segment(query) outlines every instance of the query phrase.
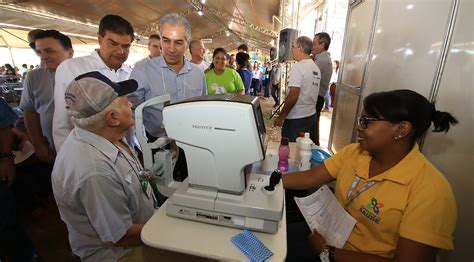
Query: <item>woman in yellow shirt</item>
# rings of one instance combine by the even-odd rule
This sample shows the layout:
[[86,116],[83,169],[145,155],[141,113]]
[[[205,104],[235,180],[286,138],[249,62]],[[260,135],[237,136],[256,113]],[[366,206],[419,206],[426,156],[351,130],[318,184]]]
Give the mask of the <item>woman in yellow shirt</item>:
[[[423,136],[433,122],[435,132],[447,132],[452,124],[456,124],[457,120],[449,113],[437,111],[434,105],[421,95],[411,90],[397,90],[371,94],[365,98],[363,111],[359,120],[357,144],[348,145],[322,164],[308,171],[292,173],[283,176],[283,184],[286,189],[307,189],[316,187],[336,180],[335,195],[338,201],[357,222],[343,248],[335,248],[327,245],[326,240],[316,231],[308,236],[309,244],[314,254],[330,261],[389,261],[393,259],[397,261],[434,261],[438,249],[453,249],[453,240],[452,235],[456,222],[456,207],[454,195],[447,180],[423,155],[419,150],[417,140]],[[288,249],[289,256],[293,251]]]
[[213,61],[209,69],[205,74],[208,94],[222,94],[229,93],[244,94],[245,89],[241,78],[239,74],[235,70],[226,67],[227,55],[227,51],[223,48],[216,48],[213,53]]

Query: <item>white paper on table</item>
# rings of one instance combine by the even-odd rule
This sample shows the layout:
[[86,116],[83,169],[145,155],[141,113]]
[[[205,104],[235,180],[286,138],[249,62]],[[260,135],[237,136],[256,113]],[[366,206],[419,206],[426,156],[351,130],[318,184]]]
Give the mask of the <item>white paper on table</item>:
[[307,197],[300,198],[294,197],[295,201],[302,213],[308,225],[311,230],[317,230],[325,239],[328,245],[338,248],[343,248],[343,247],[356,223],[356,221],[339,203],[334,195],[328,187],[324,185],[315,192]]

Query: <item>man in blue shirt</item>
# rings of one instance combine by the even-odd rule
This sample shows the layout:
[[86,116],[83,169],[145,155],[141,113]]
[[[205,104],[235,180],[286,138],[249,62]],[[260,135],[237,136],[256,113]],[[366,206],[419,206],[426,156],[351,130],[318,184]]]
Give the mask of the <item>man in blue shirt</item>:
[[[191,29],[188,20],[183,16],[175,13],[171,13],[161,17],[159,21],[159,25],[162,44],[162,55],[148,60],[146,63],[137,64],[130,76],[131,79],[135,79],[138,83],[138,90],[128,96],[134,108],[143,102],[154,97],[169,94],[171,95],[171,102],[175,102],[193,97],[207,94],[204,74],[196,65],[191,63],[184,58],[184,54],[187,49],[191,36]],[[145,109],[143,118],[146,131],[152,138],[157,138],[165,135],[165,131],[161,126],[163,120],[162,115],[163,105],[155,105]]]

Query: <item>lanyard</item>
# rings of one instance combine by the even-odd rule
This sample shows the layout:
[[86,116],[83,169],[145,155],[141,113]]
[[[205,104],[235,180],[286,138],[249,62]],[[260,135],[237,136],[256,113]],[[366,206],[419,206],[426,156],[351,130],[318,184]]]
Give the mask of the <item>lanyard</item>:
[[[148,199],[152,198],[155,206],[157,205],[157,201],[156,197],[152,191],[151,186],[150,184],[149,186],[151,176],[150,172],[148,170],[141,168],[141,165],[139,161],[135,156],[135,155],[132,151],[131,154],[134,164],[135,164],[135,168],[132,165],[127,156],[117,145],[113,144],[119,151],[123,156],[130,167],[135,174],[139,181],[140,185],[141,188],[143,192]],[[138,168],[138,171],[134,169],[137,168]]]
[[374,185],[381,181],[370,181],[364,184],[358,191],[354,193],[353,191],[360,181],[361,178],[360,177],[356,175],[348,191],[347,196],[346,202],[345,204],[345,208],[347,208],[350,203],[362,193],[367,190]]

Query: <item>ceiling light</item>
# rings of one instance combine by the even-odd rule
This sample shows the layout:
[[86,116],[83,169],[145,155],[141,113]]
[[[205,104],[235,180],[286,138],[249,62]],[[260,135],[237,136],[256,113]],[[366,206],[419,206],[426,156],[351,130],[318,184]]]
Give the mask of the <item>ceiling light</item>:
[[227,38],[228,37],[230,36],[230,32],[227,31],[226,34]]
[[201,0],[201,3],[204,4],[205,4],[206,0]]
[[197,12],[199,16],[202,16],[203,15],[203,11],[201,10],[200,10]]

